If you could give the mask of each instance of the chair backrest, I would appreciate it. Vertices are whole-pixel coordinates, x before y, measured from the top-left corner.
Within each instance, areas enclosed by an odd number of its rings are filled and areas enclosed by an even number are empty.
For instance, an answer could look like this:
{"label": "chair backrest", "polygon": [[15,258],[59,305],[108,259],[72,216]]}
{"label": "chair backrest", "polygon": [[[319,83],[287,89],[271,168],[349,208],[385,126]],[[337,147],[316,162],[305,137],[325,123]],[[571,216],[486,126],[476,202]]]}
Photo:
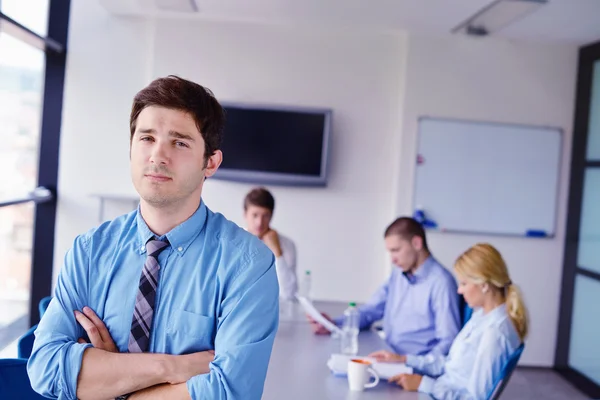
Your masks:
{"label": "chair backrest", "polygon": [[462,326],[464,327],[464,325],[468,322],[472,315],[473,311],[473,309],[467,304],[462,295],[459,295],[459,304],[462,322]]}
{"label": "chair backrest", "polygon": [[38,306],[39,312],[39,314],[40,320],[47,309],[50,302],[52,298],[52,296],[48,296],[41,299]]}
{"label": "chair backrest", "polygon": [[27,359],[30,357],[35,339],[34,332],[38,325],[34,325],[20,337],[17,343],[18,353],[18,357],[22,359]]}
{"label": "chair backrest", "polygon": [[499,399],[501,394],[504,390],[517,365],[522,353],[524,349],[524,344],[521,344],[510,357],[507,362],[503,368],[501,375],[497,381],[496,381],[493,389],[488,397],[488,400],[495,400]]}
{"label": "chair backrest", "polygon": [[26,368],[27,364],[27,359],[0,359],[0,399],[39,400],[45,398],[38,394],[32,389]]}

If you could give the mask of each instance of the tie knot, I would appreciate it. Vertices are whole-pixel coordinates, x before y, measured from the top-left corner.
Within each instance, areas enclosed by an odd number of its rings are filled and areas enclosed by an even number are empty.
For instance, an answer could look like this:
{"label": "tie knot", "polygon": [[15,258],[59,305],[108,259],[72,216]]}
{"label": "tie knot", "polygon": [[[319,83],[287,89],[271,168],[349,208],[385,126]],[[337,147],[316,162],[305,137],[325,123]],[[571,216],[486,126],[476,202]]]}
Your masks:
{"label": "tie knot", "polygon": [[165,240],[165,241],[153,239],[150,239],[146,244],[146,248],[148,256],[155,257],[157,257],[163,249],[164,250],[169,244],[169,242]]}

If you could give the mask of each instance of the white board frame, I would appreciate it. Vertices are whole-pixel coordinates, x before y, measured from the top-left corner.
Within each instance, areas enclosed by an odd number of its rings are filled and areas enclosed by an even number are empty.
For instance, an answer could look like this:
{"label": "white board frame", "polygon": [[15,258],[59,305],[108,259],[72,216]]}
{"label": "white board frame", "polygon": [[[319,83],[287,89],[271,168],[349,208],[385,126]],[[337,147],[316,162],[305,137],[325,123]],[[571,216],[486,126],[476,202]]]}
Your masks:
{"label": "white board frame", "polygon": [[[423,135],[429,134],[423,132],[423,125],[429,121],[436,123],[447,123],[456,127],[459,124],[466,124],[474,127],[478,126],[489,127],[490,131],[494,130],[507,132],[511,130],[518,131],[544,132],[555,135],[556,143],[555,153],[549,153],[545,156],[552,158],[546,160],[547,168],[551,168],[553,190],[551,198],[546,200],[553,202],[551,205],[543,205],[552,214],[547,217],[551,220],[550,224],[545,226],[541,229],[535,226],[528,229],[501,230],[493,228],[487,229],[481,226],[477,227],[464,228],[438,221],[438,227],[428,229],[442,232],[472,234],[510,236],[533,237],[551,238],[555,237],[556,233],[560,184],[560,173],[563,161],[562,151],[564,143],[564,133],[562,128],[547,126],[542,126],[494,122],[442,117],[423,116],[418,118],[418,127],[415,166],[414,174],[413,207],[415,212],[422,206],[425,215],[436,221],[436,210],[428,210],[427,204],[422,204],[423,196],[420,191],[424,183],[420,181],[419,158],[423,157],[426,164],[428,156],[421,154],[422,150]],[[501,215],[509,216],[507,209],[497,212]],[[557,158],[555,164],[553,156]],[[510,188],[503,188],[504,191]],[[548,194],[550,190],[545,190]],[[549,165],[551,161],[553,165]]]}

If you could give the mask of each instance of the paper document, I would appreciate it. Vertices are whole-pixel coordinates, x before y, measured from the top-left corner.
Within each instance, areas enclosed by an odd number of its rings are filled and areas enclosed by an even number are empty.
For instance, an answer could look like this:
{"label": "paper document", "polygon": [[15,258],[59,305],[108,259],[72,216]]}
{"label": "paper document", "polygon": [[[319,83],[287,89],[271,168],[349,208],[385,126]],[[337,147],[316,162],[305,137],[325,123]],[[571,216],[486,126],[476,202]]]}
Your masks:
{"label": "paper document", "polygon": [[331,332],[335,332],[341,335],[342,330],[333,323],[327,319],[313,306],[312,302],[305,297],[297,295],[297,298],[307,314],[314,320],[322,325]]}
{"label": "paper document", "polygon": [[371,362],[373,368],[380,378],[387,380],[392,377],[399,374],[413,374],[413,369],[402,363],[384,363],[378,362],[373,358],[361,356],[353,356],[341,354],[332,354],[327,364],[329,368],[335,375],[342,376],[347,375],[347,371],[348,361],[351,359],[362,359]]}

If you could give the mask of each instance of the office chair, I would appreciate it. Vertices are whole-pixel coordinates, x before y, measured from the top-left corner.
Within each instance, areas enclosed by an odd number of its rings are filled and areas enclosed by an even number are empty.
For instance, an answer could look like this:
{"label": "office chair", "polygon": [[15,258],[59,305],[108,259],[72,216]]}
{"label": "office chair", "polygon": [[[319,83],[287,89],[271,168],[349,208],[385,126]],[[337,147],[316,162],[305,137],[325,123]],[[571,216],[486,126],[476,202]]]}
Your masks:
{"label": "office chair", "polygon": [[[18,350],[18,358],[28,359],[30,357],[35,337],[34,332],[37,327],[37,324],[27,330],[19,339],[17,344]],[[38,306],[40,316],[40,320],[47,309],[52,297],[48,296],[41,300]]]}
{"label": "office chair", "polygon": [[50,302],[52,298],[52,296],[47,296],[40,300],[38,307],[39,311],[39,314],[40,320],[47,309]]}
{"label": "office chair", "polygon": [[462,295],[459,295],[459,307],[461,315],[462,323],[463,328],[464,326],[467,322],[468,322],[472,315],[473,311],[473,309],[467,304]]}
{"label": "office chair", "polygon": [[488,397],[488,400],[498,400],[501,394],[504,390],[512,374],[516,368],[518,362],[524,349],[524,344],[521,344],[515,351],[508,360],[506,364],[503,368],[501,375],[497,381],[496,381],[493,389]]}
{"label": "office chair", "polygon": [[30,357],[35,339],[34,332],[37,327],[37,324],[27,330],[18,340],[17,344],[18,354],[18,358],[23,359],[27,359]]}
{"label": "office chair", "polygon": [[26,369],[27,363],[27,359],[0,359],[0,399],[13,400],[37,400],[44,399],[44,397],[36,393],[32,388]]}

